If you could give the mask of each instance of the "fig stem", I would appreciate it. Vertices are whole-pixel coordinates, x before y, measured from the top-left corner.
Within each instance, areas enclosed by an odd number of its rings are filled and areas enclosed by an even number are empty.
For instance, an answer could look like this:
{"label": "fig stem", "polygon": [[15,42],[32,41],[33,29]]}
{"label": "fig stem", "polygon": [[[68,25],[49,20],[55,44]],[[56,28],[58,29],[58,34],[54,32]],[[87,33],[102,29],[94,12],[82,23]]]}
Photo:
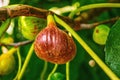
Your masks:
{"label": "fig stem", "polygon": [[17,78],[20,72],[21,68],[21,62],[22,62],[20,53],[20,49],[18,47],[17,51],[18,61],[19,65],[17,74],[13,80],[17,80]]}
{"label": "fig stem", "polygon": [[45,74],[47,70],[48,64],[48,62],[44,61],[44,67],[42,72],[40,76],[40,80],[45,80],[44,77]]}
{"label": "fig stem", "polygon": [[76,13],[90,9],[97,8],[112,8],[112,7],[116,8],[120,8],[120,3],[100,3],[96,4],[91,4],[80,7],[74,11],[70,13],[69,17],[70,16],[73,17]]}
{"label": "fig stem", "polygon": [[18,76],[18,80],[22,80],[21,79],[24,73],[29,62],[32,55],[34,49],[34,45],[32,43],[32,46],[31,46],[27,56],[25,60],[21,70]]}
{"label": "fig stem", "polygon": [[51,80],[50,79],[52,75],[56,70],[58,66],[58,64],[55,64],[53,69],[49,75],[47,79],[47,80]]}
{"label": "fig stem", "polygon": [[52,15],[50,13],[47,17],[47,25],[52,24],[50,23],[56,24]]}
{"label": "fig stem", "polygon": [[67,62],[66,65],[66,80],[70,80],[69,77],[70,72],[69,69],[70,64],[69,63],[71,62]]}
{"label": "fig stem", "polygon": [[55,7],[50,8],[49,10],[59,15],[63,15],[61,14],[69,12],[76,10],[76,7],[77,9],[80,5],[80,3],[78,2],[73,3],[75,4],[68,6],[70,5],[65,6],[61,8]]}
{"label": "fig stem", "polygon": [[63,26],[66,30],[70,32],[75,39],[80,43],[78,44],[82,44],[81,45],[88,53],[96,62],[101,68],[108,76],[111,80],[119,80],[119,79],[112,71],[103,61],[99,58],[96,54],[84,41],[72,28],[58,17],[55,15],[54,14],[55,21],[59,24]]}
{"label": "fig stem", "polygon": [[14,47],[10,49],[10,50],[6,53],[9,54],[13,55],[17,50],[18,49]]}

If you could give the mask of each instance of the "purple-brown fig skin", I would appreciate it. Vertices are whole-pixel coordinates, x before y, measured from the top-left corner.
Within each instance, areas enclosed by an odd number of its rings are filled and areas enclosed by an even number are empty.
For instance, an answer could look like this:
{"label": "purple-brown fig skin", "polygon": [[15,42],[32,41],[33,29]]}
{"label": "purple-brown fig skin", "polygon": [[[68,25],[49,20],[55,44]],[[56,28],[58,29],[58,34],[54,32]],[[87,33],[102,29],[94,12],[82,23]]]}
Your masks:
{"label": "purple-brown fig skin", "polygon": [[75,57],[76,53],[76,46],[72,38],[73,37],[71,37],[66,33],[58,28],[56,26],[54,23],[50,23],[46,28],[41,31],[40,32],[37,36],[34,43],[34,47],[36,54],[39,58],[52,63],[57,64],[64,64],[69,61],[70,61]]}

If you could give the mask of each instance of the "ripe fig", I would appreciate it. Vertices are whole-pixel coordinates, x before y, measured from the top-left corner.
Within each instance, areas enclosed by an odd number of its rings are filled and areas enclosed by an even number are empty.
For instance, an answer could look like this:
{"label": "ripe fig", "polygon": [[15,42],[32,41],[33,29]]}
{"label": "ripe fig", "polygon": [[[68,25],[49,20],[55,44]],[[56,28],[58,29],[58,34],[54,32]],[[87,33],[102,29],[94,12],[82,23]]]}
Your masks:
{"label": "ripe fig", "polygon": [[18,24],[19,22],[19,26],[23,35],[26,39],[33,40],[34,40],[36,36],[39,32],[41,30],[46,26],[46,21],[43,19],[38,18],[30,16],[29,17],[21,16],[19,19]]}
{"label": "ripe fig", "polygon": [[0,56],[0,75],[6,75],[10,73],[14,70],[15,66],[15,59],[13,55],[12,54],[4,53]]}
{"label": "ripe fig", "polygon": [[106,44],[107,37],[109,33],[110,29],[108,26],[104,25],[98,25],[100,26],[96,26],[96,28],[94,30],[93,35],[93,39],[97,44],[104,45]]}
{"label": "ripe fig", "polygon": [[37,36],[34,43],[34,47],[36,54],[39,58],[52,63],[59,64],[63,64],[67,62],[72,60],[75,56],[76,52],[76,46],[72,38],[73,37],[71,37],[66,33],[58,28],[57,27],[52,16],[53,15],[48,15],[47,20],[47,27],[45,29],[41,30],[39,34]]}

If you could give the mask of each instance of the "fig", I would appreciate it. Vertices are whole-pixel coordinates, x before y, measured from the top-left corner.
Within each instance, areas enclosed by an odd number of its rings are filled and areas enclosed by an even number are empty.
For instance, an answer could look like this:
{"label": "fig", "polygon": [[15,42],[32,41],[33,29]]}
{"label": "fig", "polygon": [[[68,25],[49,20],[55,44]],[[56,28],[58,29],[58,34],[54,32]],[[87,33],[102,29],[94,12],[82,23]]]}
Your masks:
{"label": "fig", "polygon": [[40,18],[29,16],[30,17],[26,16],[28,17],[24,16],[21,16],[18,21],[19,24],[18,24],[20,28],[22,33],[25,38],[30,40],[34,40],[36,36],[39,32],[41,30],[46,26],[46,20]]}
{"label": "fig", "polygon": [[10,35],[9,37],[5,37],[0,39],[0,43],[7,44],[13,43],[14,41],[14,40]]}
{"label": "fig", "polygon": [[0,43],[5,44],[10,44],[14,42],[14,40],[11,35],[10,35],[6,33],[0,38]]}
{"label": "fig", "polygon": [[0,75],[6,75],[10,73],[14,70],[15,66],[15,59],[13,55],[12,54],[4,53],[0,56]]}
{"label": "fig", "polygon": [[106,44],[107,37],[109,33],[110,29],[107,25],[99,25],[95,27],[93,34],[93,39],[97,44],[104,45]]}
{"label": "fig", "polygon": [[55,72],[55,74],[54,72],[50,78],[50,80],[65,80],[65,78],[64,74],[63,74],[59,72]]}
{"label": "fig", "polygon": [[48,15],[47,20],[47,27],[40,31],[35,40],[34,45],[35,52],[36,54],[39,58],[52,63],[57,64],[63,64],[67,62],[72,60],[75,57],[76,53],[76,46],[71,36],[70,36],[66,33],[58,28],[55,23],[54,20],[53,16],[52,15]]}

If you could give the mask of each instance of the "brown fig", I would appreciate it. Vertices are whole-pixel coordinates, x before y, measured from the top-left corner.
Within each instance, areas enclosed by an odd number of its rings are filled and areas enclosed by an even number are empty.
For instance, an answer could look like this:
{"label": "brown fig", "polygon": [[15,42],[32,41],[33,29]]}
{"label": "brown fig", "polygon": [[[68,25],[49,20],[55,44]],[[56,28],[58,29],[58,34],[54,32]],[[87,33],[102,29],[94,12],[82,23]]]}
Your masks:
{"label": "brown fig", "polygon": [[57,27],[52,16],[53,15],[48,15],[47,20],[48,20],[48,24],[46,28],[41,31],[40,32],[37,36],[34,43],[34,47],[36,54],[39,58],[52,63],[59,64],[63,64],[67,62],[72,60],[75,56],[76,52],[76,46],[72,38],[66,33],[58,28]]}

